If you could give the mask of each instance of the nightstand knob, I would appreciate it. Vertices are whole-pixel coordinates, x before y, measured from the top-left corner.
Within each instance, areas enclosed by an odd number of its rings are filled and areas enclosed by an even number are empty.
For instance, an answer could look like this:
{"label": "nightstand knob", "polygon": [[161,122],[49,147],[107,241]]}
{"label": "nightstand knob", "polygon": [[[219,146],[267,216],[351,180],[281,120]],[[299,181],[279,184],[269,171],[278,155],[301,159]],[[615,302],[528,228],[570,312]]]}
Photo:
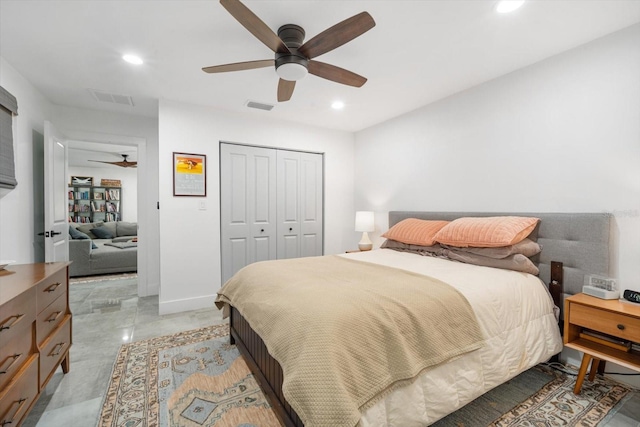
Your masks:
{"label": "nightstand knob", "polygon": [[625,328],[626,327],[622,324],[618,324],[617,327],[619,330],[624,330]]}

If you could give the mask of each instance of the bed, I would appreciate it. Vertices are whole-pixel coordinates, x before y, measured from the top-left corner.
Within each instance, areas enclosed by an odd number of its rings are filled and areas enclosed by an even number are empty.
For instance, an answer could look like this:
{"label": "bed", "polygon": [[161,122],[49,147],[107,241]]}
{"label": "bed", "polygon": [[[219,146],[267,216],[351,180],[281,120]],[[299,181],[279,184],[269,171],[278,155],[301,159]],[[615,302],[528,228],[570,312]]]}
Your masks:
{"label": "bed", "polygon": [[[466,297],[478,319],[483,338],[482,345],[475,350],[453,356],[450,360],[421,369],[418,377],[386,390],[361,409],[358,421],[362,427],[392,425],[429,425],[466,404],[480,395],[561,351],[562,346],[553,304],[541,283],[550,283],[550,261],[558,261],[564,264],[564,288],[561,297],[580,291],[585,273],[607,274],[609,269],[610,214],[492,213],[453,213],[405,212],[389,213],[389,228],[406,218],[449,221],[461,217],[479,217],[509,215],[536,217],[542,219],[533,234],[544,249],[535,259],[540,271],[540,280],[530,275],[465,264],[386,249],[339,256],[352,262],[396,268],[412,274],[432,276],[449,284]],[[303,421],[285,398],[283,390],[283,370],[279,362],[272,357],[261,337],[236,307],[229,305],[231,339],[243,355],[284,426],[304,426]],[[469,277],[481,284],[469,285]],[[506,299],[496,299],[497,294],[504,294]],[[308,420],[306,425],[323,425]],[[449,267],[456,264],[454,271]]]}

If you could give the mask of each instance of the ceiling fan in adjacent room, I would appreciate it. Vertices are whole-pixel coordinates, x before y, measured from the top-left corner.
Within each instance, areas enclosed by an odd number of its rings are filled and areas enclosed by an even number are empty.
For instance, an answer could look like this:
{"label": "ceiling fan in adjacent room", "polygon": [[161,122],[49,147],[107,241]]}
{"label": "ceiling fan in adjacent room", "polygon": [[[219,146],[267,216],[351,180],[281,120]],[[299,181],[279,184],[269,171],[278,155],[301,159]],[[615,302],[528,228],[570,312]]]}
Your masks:
{"label": "ceiling fan in adjacent room", "polygon": [[120,155],[124,158],[123,159],[122,161],[112,162],[102,161],[90,160],[88,161],[94,162],[98,162],[107,164],[111,164],[117,166],[125,168],[136,168],[137,166],[137,161],[128,161],[127,159],[129,155],[123,154]]}
{"label": "ceiling fan in adjacent room", "polygon": [[318,61],[313,59],[338,47],[356,38],[375,26],[375,21],[366,11],[345,20],[327,29],[304,43],[305,32],[303,28],[294,24],[287,24],[279,27],[277,35],[261,20],[250,10],[238,0],[219,0],[223,7],[239,22],[257,38],[275,53],[275,59],[271,59],[234,63],[202,68],[206,73],[217,73],[246,70],[274,66],[279,77],[277,96],[278,102],[289,101],[292,95],[297,81],[305,77],[309,73],[339,83],[360,88],[367,80],[365,77],[339,67]]}

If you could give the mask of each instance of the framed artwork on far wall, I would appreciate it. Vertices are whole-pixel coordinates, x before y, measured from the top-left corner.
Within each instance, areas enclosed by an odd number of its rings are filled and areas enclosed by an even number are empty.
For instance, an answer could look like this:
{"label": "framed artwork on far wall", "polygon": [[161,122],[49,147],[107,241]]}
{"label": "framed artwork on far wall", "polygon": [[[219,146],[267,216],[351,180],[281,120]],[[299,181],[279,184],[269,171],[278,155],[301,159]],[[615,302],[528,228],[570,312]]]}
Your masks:
{"label": "framed artwork on far wall", "polygon": [[206,197],[206,155],[173,152],[173,196],[183,196]]}

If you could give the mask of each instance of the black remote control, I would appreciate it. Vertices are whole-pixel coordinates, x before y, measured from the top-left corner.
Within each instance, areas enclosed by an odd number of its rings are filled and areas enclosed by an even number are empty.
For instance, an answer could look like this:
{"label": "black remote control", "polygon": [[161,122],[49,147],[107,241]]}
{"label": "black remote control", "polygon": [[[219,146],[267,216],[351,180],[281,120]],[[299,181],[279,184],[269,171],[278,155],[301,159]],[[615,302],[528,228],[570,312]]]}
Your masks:
{"label": "black remote control", "polygon": [[626,300],[637,303],[640,303],[640,292],[627,289],[627,290],[624,291],[623,296]]}

